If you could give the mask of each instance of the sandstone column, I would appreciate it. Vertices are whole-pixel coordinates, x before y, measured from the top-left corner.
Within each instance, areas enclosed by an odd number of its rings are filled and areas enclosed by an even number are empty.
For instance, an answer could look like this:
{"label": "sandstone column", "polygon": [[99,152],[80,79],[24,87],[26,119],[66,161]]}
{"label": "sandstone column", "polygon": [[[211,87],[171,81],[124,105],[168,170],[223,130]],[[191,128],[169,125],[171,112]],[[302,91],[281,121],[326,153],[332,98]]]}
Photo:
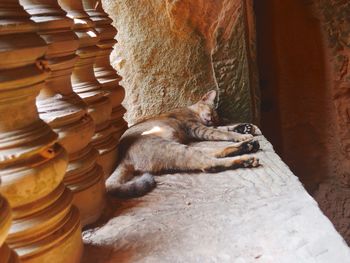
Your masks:
{"label": "sandstone column", "polygon": [[67,166],[67,152],[57,143],[57,135],[39,117],[35,103],[35,99],[39,92],[44,86],[47,74],[43,69],[46,62],[41,59],[47,50],[47,44],[35,33],[37,29],[17,0],[2,0],[0,4],[0,126],[0,178],[1,182],[0,191],[7,199],[13,209],[13,221],[7,239],[8,245],[16,251],[22,262],[28,263],[51,262],[67,263],[72,262],[79,262],[82,250],[81,230],[78,210],[71,206],[72,200],[72,193],[61,183]]}
{"label": "sandstone column", "polygon": [[113,68],[110,61],[110,56],[114,46],[117,42],[114,38],[118,31],[111,25],[112,19],[108,17],[108,15],[103,9],[101,0],[83,0],[83,5],[90,18],[95,24],[95,28],[100,36],[100,40],[97,45],[100,49],[95,61],[94,68],[95,76],[106,91],[107,89],[110,93],[109,97],[112,103],[112,115],[111,120],[116,130],[115,134],[118,140],[127,127],[127,124],[123,118],[123,116],[126,111],[124,107],[121,104],[124,98],[125,92],[122,86],[118,85],[121,78]]}
{"label": "sandstone column", "polygon": [[11,224],[12,218],[11,209],[9,204],[5,198],[3,198],[0,194],[0,262],[3,263],[15,263],[19,262],[19,260],[17,254],[7,246],[4,242],[6,238]]}
{"label": "sandstone column", "polygon": [[25,0],[20,0],[26,10],[30,13],[38,28],[39,34],[49,46],[45,56],[50,73],[45,86],[41,91],[37,101],[40,117],[48,123],[59,135],[59,142],[67,151],[69,155],[69,162],[66,174],[64,180],[65,185],[73,191],[73,204],[79,208],[83,225],[93,222],[100,216],[105,203],[105,195],[104,178],[102,168],[96,164],[98,153],[90,144],[95,128],[92,118],[87,113],[87,106],[79,96],[73,92],[70,78],[77,58],[75,54],[78,47],[78,38],[72,30],[73,20],[67,17],[65,12],[61,9],[56,0],[43,0],[39,1]]}
{"label": "sandstone column", "polygon": [[68,16],[74,19],[74,24],[73,28],[79,39],[79,47],[76,53],[79,57],[75,65],[72,76],[73,90],[88,104],[88,111],[91,115],[95,123],[95,133],[92,140],[93,146],[98,150],[99,154],[98,162],[103,168],[105,175],[105,179],[109,176],[116,166],[117,153],[116,152],[118,141],[113,135],[113,128],[110,119],[112,111],[112,106],[107,94],[95,77],[93,66],[95,59],[100,49],[96,45],[100,39],[99,35],[93,28],[94,24],[89,18],[82,5],[81,0],[59,0],[59,4],[68,14]]}

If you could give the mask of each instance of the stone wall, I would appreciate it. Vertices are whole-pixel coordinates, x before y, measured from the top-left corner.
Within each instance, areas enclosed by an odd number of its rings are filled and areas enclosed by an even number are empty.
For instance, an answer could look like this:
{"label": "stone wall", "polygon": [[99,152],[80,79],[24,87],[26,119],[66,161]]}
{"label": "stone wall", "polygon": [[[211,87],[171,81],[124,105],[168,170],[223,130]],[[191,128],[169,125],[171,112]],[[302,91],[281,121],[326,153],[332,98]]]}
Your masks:
{"label": "stone wall", "polygon": [[333,105],[330,99],[331,93],[326,74],[328,70],[323,62],[325,57],[322,36],[319,25],[319,21],[312,15],[310,8],[304,1],[286,0],[287,1],[271,0],[263,2],[256,0],[257,22],[259,67],[261,80],[262,100],[262,125],[263,131],[268,137],[287,163],[303,182],[311,193],[317,189],[319,183],[329,175],[333,160],[334,150],[329,147],[335,144],[332,128],[335,124]]}
{"label": "stone wall", "polygon": [[339,1],[317,0],[311,1],[297,0],[287,0],[283,1],[273,0],[262,1],[256,0],[255,4],[257,21],[259,71],[261,79],[262,107],[262,126],[264,134],[270,139],[278,152],[304,184],[309,192],[314,196],[325,213],[333,222],[340,233],[350,242],[350,231],[349,227],[350,195],[349,185],[350,181],[350,157],[349,153],[350,145],[350,109],[349,55],[350,5],[349,1]]}
{"label": "stone wall", "polygon": [[190,0],[174,1],[153,0],[147,1],[125,0],[103,0],[104,7],[111,16],[118,31],[117,39],[119,43],[115,48],[112,58],[113,64],[123,78],[122,83],[126,91],[126,97],[124,103],[127,109],[127,120],[131,124],[144,115],[150,115],[188,104],[196,100],[207,90],[216,89],[220,90],[219,110],[227,120],[247,121],[257,120],[259,107],[256,76],[254,69],[255,61],[255,38],[254,19],[252,9],[252,1],[238,0],[233,1],[223,0],[218,1]]}
{"label": "stone wall", "polygon": [[337,0],[313,0],[313,10],[316,16],[320,19],[323,36],[325,40],[326,56],[326,61],[330,69],[329,74],[331,94],[330,98],[334,106],[335,122],[337,124],[332,127],[333,136],[336,143],[336,153],[334,157],[336,164],[330,174],[326,181],[321,184],[317,193],[315,196],[319,202],[321,207],[324,211],[333,221],[338,229],[346,239],[349,244],[350,242],[350,144],[350,61],[350,2]]}

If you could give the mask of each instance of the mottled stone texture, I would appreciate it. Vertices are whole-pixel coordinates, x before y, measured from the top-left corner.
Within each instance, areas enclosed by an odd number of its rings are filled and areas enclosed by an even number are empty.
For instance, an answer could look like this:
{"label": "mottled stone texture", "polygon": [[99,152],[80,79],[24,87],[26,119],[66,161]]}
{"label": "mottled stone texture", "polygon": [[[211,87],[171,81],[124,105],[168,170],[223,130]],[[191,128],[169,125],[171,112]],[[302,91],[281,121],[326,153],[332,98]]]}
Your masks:
{"label": "mottled stone texture", "polygon": [[186,0],[177,1],[167,0],[152,0],[148,1],[126,0],[103,0],[104,7],[114,21],[114,25],[118,30],[117,38],[118,42],[112,55],[112,63],[123,78],[122,84],[126,91],[125,105],[128,111],[126,117],[130,124],[141,117],[154,114],[191,103],[196,100],[206,91],[210,89],[218,89],[220,92],[219,109],[227,120],[248,121],[256,121],[258,117],[258,101],[255,68],[255,41],[254,20],[251,0],[226,0],[212,1],[198,0],[194,1]]}
{"label": "mottled stone texture", "polygon": [[340,233],[350,242],[350,111],[350,83],[349,79],[350,37],[350,1],[310,0],[267,0],[263,1],[255,0],[255,6],[257,22],[259,70],[260,75],[262,110],[262,129],[264,133],[272,142],[278,152],[304,184],[309,192],[316,198],[322,209],[332,221]]}

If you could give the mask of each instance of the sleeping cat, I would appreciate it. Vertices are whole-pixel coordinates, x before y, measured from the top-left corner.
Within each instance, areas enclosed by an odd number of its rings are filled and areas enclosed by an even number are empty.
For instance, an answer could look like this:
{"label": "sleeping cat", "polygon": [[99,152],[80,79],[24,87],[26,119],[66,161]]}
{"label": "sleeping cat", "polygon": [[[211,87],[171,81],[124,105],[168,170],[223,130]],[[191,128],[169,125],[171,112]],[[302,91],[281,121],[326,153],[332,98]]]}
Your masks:
{"label": "sleeping cat", "polygon": [[[253,135],[262,134],[257,127],[251,124],[240,124],[231,126],[211,127],[217,123],[218,118],[214,108],[214,103],[217,92],[213,90],[204,95],[202,99],[193,105],[141,121],[128,129],[120,139],[119,150],[119,164],[116,170],[107,181],[107,191],[112,194],[125,197],[142,196],[156,186],[156,182],[151,174],[159,174],[169,172],[200,171],[211,172],[240,167],[255,167],[259,165],[259,161],[255,156],[241,154],[257,151],[260,143],[252,140]],[[188,144],[192,141],[229,141],[236,142],[224,147],[196,147]],[[227,156],[239,155],[233,158]],[[134,178],[137,174],[142,176]]]}

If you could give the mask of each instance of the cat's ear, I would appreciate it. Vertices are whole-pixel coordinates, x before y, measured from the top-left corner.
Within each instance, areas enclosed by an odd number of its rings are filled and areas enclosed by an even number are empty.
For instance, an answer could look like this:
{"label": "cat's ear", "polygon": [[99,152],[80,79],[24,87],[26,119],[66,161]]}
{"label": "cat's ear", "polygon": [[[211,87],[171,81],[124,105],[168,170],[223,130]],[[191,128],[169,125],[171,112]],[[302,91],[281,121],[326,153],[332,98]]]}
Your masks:
{"label": "cat's ear", "polygon": [[205,103],[210,105],[214,105],[215,100],[217,93],[215,90],[211,90],[202,97],[201,101]]}

